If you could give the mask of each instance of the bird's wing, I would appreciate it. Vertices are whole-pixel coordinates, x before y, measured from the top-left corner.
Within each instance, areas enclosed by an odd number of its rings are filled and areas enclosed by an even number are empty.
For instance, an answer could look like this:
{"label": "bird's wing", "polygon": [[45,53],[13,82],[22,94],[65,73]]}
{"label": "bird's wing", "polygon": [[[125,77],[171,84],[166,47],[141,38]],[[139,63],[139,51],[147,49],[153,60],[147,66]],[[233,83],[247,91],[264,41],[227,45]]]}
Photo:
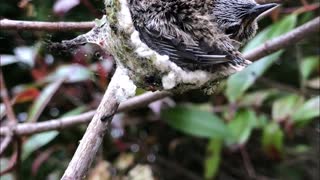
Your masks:
{"label": "bird's wing", "polygon": [[193,38],[193,43],[185,43],[182,38],[176,37],[175,35],[165,34],[165,35],[157,30],[148,28],[145,26],[143,27],[136,27],[136,28],[140,35],[141,40],[145,43],[152,49],[156,51],[162,55],[168,55],[171,61],[172,61],[179,65],[186,64],[197,64],[208,65],[224,63],[232,60],[228,53],[220,49],[213,45],[210,46],[203,41],[199,41]]}

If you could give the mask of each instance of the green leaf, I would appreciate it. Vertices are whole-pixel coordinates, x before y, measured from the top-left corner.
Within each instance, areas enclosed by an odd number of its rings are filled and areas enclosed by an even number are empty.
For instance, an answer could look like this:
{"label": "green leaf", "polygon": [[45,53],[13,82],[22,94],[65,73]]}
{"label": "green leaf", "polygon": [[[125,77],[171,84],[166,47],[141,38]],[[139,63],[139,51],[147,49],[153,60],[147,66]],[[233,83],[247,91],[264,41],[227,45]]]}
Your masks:
{"label": "green leaf", "polygon": [[307,12],[306,12],[300,15],[302,17],[299,17],[299,20],[298,25],[302,25],[313,19],[315,16],[315,12],[311,11]]}
{"label": "green leaf", "polygon": [[205,178],[208,179],[213,179],[217,174],[221,159],[221,153],[223,142],[221,139],[216,138],[212,138],[209,143],[207,149],[207,154],[205,162]]}
{"label": "green leaf", "polygon": [[279,122],[285,120],[291,116],[303,102],[303,97],[295,95],[288,95],[277,100],[273,103],[272,110],[272,118],[277,122]]}
{"label": "green leaf", "polygon": [[244,54],[252,50],[253,49],[254,49],[263,43],[270,39],[271,39],[271,35],[272,27],[274,26],[269,26],[271,27],[266,28],[255,36],[252,40],[250,40],[242,50],[243,55]]}
{"label": "green leaf", "polygon": [[162,112],[162,118],[165,119],[168,124],[172,127],[178,130],[191,135],[199,137],[211,138],[212,137],[218,137],[223,138],[228,136],[228,131],[223,121],[216,116],[209,112],[199,110],[197,107],[186,107],[178,106],[178,107],[167,109]]}
{"label": "green leaf", "polygon": [[[263,74],[281,55],[285,50],[281,50],[279,51],[261,59],[261,60],[255,62],[242,71],[235,74],[228,78],[227,85],[226,94],[230,102],[234,102],[239,99],[248,88],[251,87],[255,80]],[[247,44],[243,50],[245,52],[252,50],[265,42],[270,39],[275,38],[293,29],[297,22],[297,15],[293,14],[285,18],[269,27],[260,33],[253,39]]]}
{"label": "green leaf", "polygon": [[140,88],[136,88],[136,96],[143,94],[147,92],[145,89]]}
{"label": "green leaf", "polygon": [[300,70],[301,75],[304,81],[308,79],[313,72],[318,69],[320,65],[320,61],[319,56],[311,56],[313,57],[308,57],[304,59],[301,63]]}
{"label": "green leaf", "polygon": [[232,144],[236,143],[241,145],[246,143],[250,136],[253,129],[257,124],[257,118],[255,112],[250,110],[244,110],[246,111],[241,111],[236,114],[235,119],[232,120],[228,125],[229,130],[232,137],[229,139],[228,137],[228,141],[227,144]]}
{"label": "green leaf", "polygon": [[283,152],[283,148],[284,134],[278,123],[273,122],[269,124],[264,128],[262,138],[262,145],[264,150],[274,156],[275,155],[274,153],[278,154],[277,155],[282,153]]}
{"label": "green leaf", "polygon": [[268,40],[275,38],[283,34],[288,32],[294,28],[296,26],[297,22],[297,14],[292,14],[284,18],[280,21],[276,23],[273,24],[259,33],[243,48],[242,52],[245,53],[250,51],[257,47]]}
{"label": "green leaf", "polygon": [[240,98],[244,93],[247,89],[249,89],[256,80],[258,78],[279,58],[283,51],[281,50],[269,56],[265,57],[260,60],[253,63],[243,70],[235,74],[228,78],[227,83],[227,85],[226,94],[230,102],[234,102]]}
{"label": "green leaf", "polygon": [[22,160],[24,160],[28,158],[31,153],[52,141],[57,135],[58,137],[59,132],[57,131],[48,131],[50,132],[46,132],[34,135],[29,138],[28,139],[24,144],[23,147]]}
{"label": "green leaf", "polygon": [[[7,169],[10,165],[11,163],[9,159],[5,158],[0,158],[0,172],[2,172]],[[14,174],[13,176],[13,172],[10,173],[2,174],[0,179],[3,180],[11,180],[15,179]]]}
{"label": "green leaf", "polygon": [[293,121],[296,123],[301,123],[305,124],[307,123],[314,118],[319,117],[320,115],[320,95],[309,100],[304,104],[296,111],[294,112],[293,117]]}
{"label": "green leaf", "polygon": [[32,105],[29,111],[29,115],[27,121],[28,122],[33,122],[37,121],[44,109],[53,96],[59,88],[63,82],[63,79],[60,79],[60,80],[53,82],[45,87]]}
{"label": "green leaf", "polygon": [[257,116],[257,122],[255,128],[260,129],[264,128],[268,123],[268,119],[267,115],[263,114],[261,114]]}

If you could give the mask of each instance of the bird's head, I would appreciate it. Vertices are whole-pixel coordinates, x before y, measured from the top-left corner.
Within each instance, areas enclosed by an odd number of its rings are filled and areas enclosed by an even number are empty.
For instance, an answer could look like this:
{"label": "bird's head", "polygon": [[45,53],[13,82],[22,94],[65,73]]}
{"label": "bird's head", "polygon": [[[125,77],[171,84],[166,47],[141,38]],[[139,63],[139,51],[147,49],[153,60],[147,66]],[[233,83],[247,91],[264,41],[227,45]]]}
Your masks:
{"label": "bird's head", "polygon": [[258,4],[253,0],[215,0],[212,12],[217,23],[219,27],[224,32],[230,36],[230,38],[236,40],[240,42],[245,42],[250,39],[254,36],[258,27],[257,22],[258,17],[265,12],[279,5],[275,3],[264,4],[262,5]]}

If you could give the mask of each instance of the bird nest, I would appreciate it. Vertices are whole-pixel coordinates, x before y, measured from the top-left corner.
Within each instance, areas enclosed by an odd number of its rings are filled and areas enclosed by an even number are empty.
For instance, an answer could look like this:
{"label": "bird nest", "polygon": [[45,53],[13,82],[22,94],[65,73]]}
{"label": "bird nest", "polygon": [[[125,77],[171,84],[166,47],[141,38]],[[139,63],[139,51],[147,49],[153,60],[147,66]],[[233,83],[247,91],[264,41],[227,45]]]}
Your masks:
{"label": "bird nest", "polygon": [[176,93],[180,93],[194,89],[200,89],[209,94],[216,92],[222,80],[231,75],[245,68],[251,62],[248,61],[242,65],[233,65],[229,64],[223,65],[215,65],[210,71],[200,70],[189,70],[181,68],[174,63],[170,61],[168,56],[159,54],[155,51],[151,49],[139,39],[139,34],[135,29],[131,17],[127,2],[127,0],[105,0],[106,14],[101,20],[97,21],[96,26],[91,31],[72,40],[61,42],[67,47],[76,44],[92,43],[96,44],[113,56],[116,62],[117,67],[120,67],[126,70],[127,74],[137,87],[152,91],[161,90],[167,90]]}

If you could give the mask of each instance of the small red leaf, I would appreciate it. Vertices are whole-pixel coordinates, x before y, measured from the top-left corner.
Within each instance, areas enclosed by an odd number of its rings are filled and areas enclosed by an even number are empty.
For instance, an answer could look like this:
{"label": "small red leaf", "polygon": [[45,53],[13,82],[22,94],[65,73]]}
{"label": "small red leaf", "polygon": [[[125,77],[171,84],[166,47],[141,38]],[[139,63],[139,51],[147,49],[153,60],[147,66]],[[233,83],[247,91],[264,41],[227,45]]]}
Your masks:
{"label": "small red leaf", "polygon": [[15,99],[15,103],[22,103],[26,102],[31,101],[37,98],[40,93],[38,89],[33,87],[28,89],[27,89],[17,95],[16,95]]}

